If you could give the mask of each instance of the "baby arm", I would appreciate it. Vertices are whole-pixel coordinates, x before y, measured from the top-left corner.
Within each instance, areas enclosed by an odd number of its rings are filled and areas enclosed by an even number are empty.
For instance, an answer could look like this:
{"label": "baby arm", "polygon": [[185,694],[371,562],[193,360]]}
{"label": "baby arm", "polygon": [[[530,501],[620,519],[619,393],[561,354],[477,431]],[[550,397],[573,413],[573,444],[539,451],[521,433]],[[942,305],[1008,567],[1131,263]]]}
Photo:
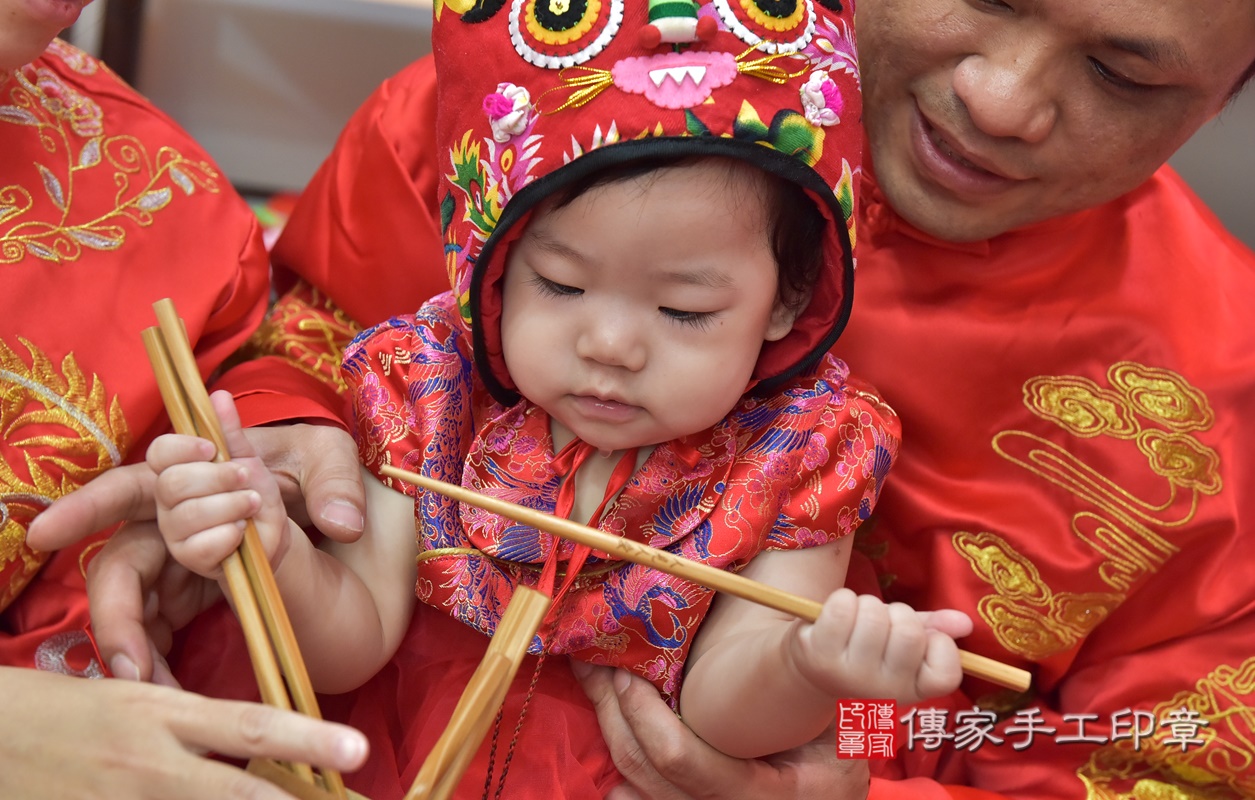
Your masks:
{"label": "baby arm", "polygon": [[902,604],[886,604],[871,596],[859,596],[842,587],[849,556],[850,536],[828,545],[799,551],[768,551],[754,558],[742,575],[825,603],[819,618],[812,624],[736,597],[718,595],[694,642],[681,692],[680,709],[685,722],[708,743],[734,757],[751,758],[790,749],[815,738],[833,722],[836,699],[843,697],[890,698],[906,703],[953,692],[962,678],[955,638],[971,632],[969,617],[957,611],[917,612]]}
{"label": "baby arm", "polygon": [[214,447],[206,440],[174,434],[157,438],[148,450],[148,463],[158,475],[156,493],[159,526],[172,557],[191,571],[224,583],[221,562],[241,544],[245,519],[252,517],[271,565],[314,687],[319,692],[342,692],[358,687],[387,662],[399,645],[413,611],[416,549],[412,498],[388,489],[372,476],[364,475],[368,512],[364,534],[352,544],[327,540],[317,549],[299,526],[287,518],[275,478],[254,455],[241,431],[231,396],[217,392],[212,398],[234,460],[213,464]]}

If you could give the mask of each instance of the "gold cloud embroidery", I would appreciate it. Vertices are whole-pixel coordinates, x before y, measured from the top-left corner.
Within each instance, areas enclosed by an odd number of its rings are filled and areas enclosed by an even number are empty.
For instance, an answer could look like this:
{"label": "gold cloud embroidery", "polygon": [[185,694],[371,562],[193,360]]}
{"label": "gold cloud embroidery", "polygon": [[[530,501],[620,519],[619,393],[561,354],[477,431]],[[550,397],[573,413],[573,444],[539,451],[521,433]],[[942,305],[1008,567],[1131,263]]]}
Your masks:
{"label": "gold cloud embroidery", "polygon": [[1162,479],[1157,496],[1145,496],[1108,478],[1103,472],[1054,442],[1025,431],[1003,431],[993,437],[992,446],[1000,456],[1093,506],[1075,514],[1071,521],[1071,533],[1099,554],[1098,576],[1111,592],[1056,595],[1042,580],[1035,567],[1001,538],[988,533],[955,533],[952,543],[995,592],[980,601],[980,613],[1008,649],[1037,661],[1072,647],[1121,602],[1135,583],[1158,570],[1178,550],[1164,534],[1193,520],[1201,496],[1218,494],[1222,487],[1217,453],[1192,434],[1210,429],[1215,417],[1204,395],[1174,372],[1121,361],[1107,371],[1108,388],[1079,376],[1039,376],[1024,383],[1023,397],[1026,408],[1080,439],[1106,437],[1130,443],[1145,460],[1148,472]]}
{"label": "gold cloud embroidery", "polygon": [[1018,553],[1002,538],[992,534],[959,532],[952,539],[953,546],[969,563],[978,576],[995,588],[996,593],[982,598],[977,611],[990,626],[1000,643],[1010,651],[1039,658],[1067,649],[1085,636],[1118,605],[1121,596],[1101,593],[1082,594],[1053,592],[1030,561]]}
{"label": "gold cloud embroidery", "polygon": [[[1221,665],[1196,683],[1194,691],[1184,691],[1154,707],[1153,717],[1160,722],[1152,738],[1144,740],[1135,748],[1127,739],[1097,749],[1077,774],[1087,787],[1088,800],[1233,800],[1255,796],[1255,657],[1237,666]],[[1182,709],[1195,713],[1207,723],[1196,732],[1206,745],[1184,748],[1172,741],[1176,731],[1161,722]]]}

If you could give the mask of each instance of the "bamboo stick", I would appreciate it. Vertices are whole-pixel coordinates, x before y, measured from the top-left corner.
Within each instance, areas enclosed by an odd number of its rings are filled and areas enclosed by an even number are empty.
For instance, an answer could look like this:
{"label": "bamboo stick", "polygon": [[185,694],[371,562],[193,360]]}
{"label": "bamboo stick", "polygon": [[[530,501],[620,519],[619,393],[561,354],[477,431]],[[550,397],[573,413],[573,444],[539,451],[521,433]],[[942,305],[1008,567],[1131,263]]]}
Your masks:
{"label": "bamboo stick", "polygon": [[[259,688],[266,704],[290,710],[289,693],[298,710],[310,717],[321,719],[317,701],[271,569],[254,523],[247,519],[241,548],[224,561],[223,568],[245,635],[255,671],[259,670]],[[184,425],[190,417],[194,430],[179,431],[209,439],[216,449],[215,462],[230,460],[230,454],[199,372],[186,332],[171,300],[167,298],[153,304],[160,330],[145,334],[144,343],[154,342],[150,354],[165,399],[168,392],[174,400],[167,399],[167,405]],[[323,769],[323,780],[338,799],[347,797],[342,777],[337,770]],[[300,778],[313,782],[313,775],[308,765],[292,764]],[[273,662],[276,654],[283,670],[281,678]],[[286,677],[287,691],[282,689]]]}
{"label": "bamboo stick", "polygon": [[[286,766],[269,759],[252,759],[247,766],[247,771],[277,786],[299,800],[332,800],[336,797],[318,782],[311,783],[300,779]],[[365,797],[347,789],[347,800],[366,800]]]}
{"label": "bamboo stick", "polygon": [[[282,677],[261,616],[258,611],[256,598],[239,553],[235,552],[221,563],[228,591],[244,632],[247,647],[263,701],[269,705],[286,709],[291,708]],[[184,393],[174,369],[161,331],[154,327],[142,331],[142,337],[155,373],[160,391],[176,433],[199,436],[200,432],[194,422]]]}
{"label": "bamboo stick", "polygon": [[[408,471],[385,465],[380,471],[389,477],[427,489],[606,553],[616,558],[648,566],[678,577],[814,622],[822,609],[822,604],[705,564],[687,559],[571,521]],[[961,666],[966,674],[1018,691],[1026,691],[1032,683],[1028,671],[960,649]]]}
{"label": "bamboo stick", "polygon": [[527,651],[550,606],[550,598],[535,590],[521,586],[516,589],[481,662],[468,683],[443,733],[427,757],[404,800],[445,800],[452,796],[475,753],[479,748],[502,703]]}

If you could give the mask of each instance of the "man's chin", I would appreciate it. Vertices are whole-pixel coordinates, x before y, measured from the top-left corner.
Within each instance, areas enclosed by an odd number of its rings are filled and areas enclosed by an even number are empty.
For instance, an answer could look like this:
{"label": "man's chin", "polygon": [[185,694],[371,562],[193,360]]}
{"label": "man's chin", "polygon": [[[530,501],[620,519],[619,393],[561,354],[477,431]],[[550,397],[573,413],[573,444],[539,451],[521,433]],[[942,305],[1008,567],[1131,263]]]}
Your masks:
{"label": "man's chin", "polygon": [[960,206],[956,203],[939,202],[935,200],[894,202],[892,195],[886,190],[890,205],[901,218],[920,231],[943,241],[958,243],[982,241],[999,235],[1025,223],[1013,223],[996,208],[985,209]]}

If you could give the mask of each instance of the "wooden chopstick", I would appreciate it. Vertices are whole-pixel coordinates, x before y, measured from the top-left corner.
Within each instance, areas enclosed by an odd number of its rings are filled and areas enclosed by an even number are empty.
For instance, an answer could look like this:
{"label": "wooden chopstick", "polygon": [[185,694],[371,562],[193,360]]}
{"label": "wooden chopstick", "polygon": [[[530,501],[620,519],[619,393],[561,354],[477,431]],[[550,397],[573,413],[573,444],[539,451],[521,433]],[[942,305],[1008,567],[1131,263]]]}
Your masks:
{"label": "wooden chopstick", "polygon": [[[421,487],[609,554],[617,558],[651,567],[667,573],[813,622],[817,619],[822,607],[820,603],[732,573],[562,518],[385,464],[380,470],[384,475]],[[1001,686],[1024,692],[1031,686],[1031,675],[1028,671],[960,649],[961,664],[965,673]]]}
{"label": "wooden chopstick", "polygon": [[[272,571],[252,520],[247,520],[241,549],[223,561],[224,575],[243,629],[264,702],[277,708],[290,709],[289,690],[298,710],[310,717],[322,719],[316,699]],[[143,336],[164,399],[176,431],[209,439],[216,449],[215,462],[230,460],[229,450],[200,375],[187,334],[171,300],[165,298],[153,304],[160,327],[146,330]],[[322,769],[323,780],[337,798],[347,797],[342,777],[337,770]],[[292,764],[298,775],[312,783],[314,777],[308,765]],[[274,662],[276,654],[283,669],[282,678]],[[283,687],[283,676],[287,682],[287,692]]]}

